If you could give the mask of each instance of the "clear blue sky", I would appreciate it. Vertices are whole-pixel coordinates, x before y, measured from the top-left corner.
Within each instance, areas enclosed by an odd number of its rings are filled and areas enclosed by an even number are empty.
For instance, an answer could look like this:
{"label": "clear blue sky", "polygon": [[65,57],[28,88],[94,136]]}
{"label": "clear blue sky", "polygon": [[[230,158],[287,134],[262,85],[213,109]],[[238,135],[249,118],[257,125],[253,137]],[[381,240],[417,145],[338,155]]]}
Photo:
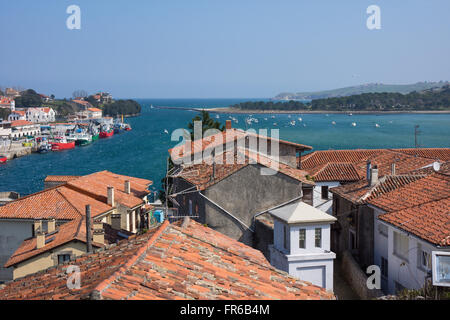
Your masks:
{"label": "clear blue sky", "polygon": [[[0,87],[17,85],[60,97],[70,97],[74,89],[83,89],[91,93],[97,90],[109,91],[116,97],[152,98],[271,97],[282,91],[304,91],[328,89],[371,82],[397,83],[450,80],[450,0],[413,0],[403,1],[381,0],[292,0],[269,1],[263,0],[69,0],[17,0],[11,1],[1,0],[0,19]],[[370,31],[366,27],[366,9],[371,3],[381,7],[381,30]],[[66,8],[73,3],[81,7],[81,30],[67,30],[66,25]]]}

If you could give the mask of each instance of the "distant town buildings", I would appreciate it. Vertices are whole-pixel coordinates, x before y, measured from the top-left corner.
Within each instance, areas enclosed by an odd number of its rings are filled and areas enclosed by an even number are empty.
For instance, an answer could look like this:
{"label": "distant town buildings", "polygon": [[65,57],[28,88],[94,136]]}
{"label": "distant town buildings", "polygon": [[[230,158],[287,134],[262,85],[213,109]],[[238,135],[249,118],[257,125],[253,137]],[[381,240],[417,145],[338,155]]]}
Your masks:
{"label": "distant town buildings", "polygon": [[26,119],[29,121],[36,123],[45,123],[54,122],[55,120],[56,112],[51,108],[47,107],[44,107],[40,108],[30,108],[26,109]]}
{"label": "distant town buildings", "polygon": [[10,133],[11,138],[33,137],[40,134],[40,125],[34,123],[26,120],[18,120],[16,121],[12,121],[11,124],[11,135]]}
{"label": "distant town buildings", "polygon": [[16,111],[12,111],[8,117],[8,121],[26,120],[26,111],[20,110],[14,110]]}
{"label": "distant town buildings", "polygon": [[5,96],[0,96],[0,108],[6,108],[12,110],[10,111],[14,111],[15,109],[15,102],[14,98]]}

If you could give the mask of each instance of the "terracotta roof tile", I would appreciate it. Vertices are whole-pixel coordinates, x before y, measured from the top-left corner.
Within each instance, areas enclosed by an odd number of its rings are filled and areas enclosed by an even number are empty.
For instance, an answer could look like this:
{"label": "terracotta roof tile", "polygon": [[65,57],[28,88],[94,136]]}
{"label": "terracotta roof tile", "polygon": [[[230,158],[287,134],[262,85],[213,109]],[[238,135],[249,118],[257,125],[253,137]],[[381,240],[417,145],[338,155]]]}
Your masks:
{"label": "terracotta roof tile", "polygon": [[380,219],[430,242],[439,246],[450,246],[450,198],[448,197],[444,199],[428,202],[420,205],[397,211],[387,213],[379,216]]}
{"label": "terracotta roof tile", "polygon": [[15,120],[17,121],[12,121],[11,124],[12,127],[17,127],[21,126],[34,125],[34,123],[30,121],[24,120]]}
{"label": "terracotta roof tile", "polygon": [[166,222],[158,229],[119,244],[110,249],[81,257],[70,263],[80,266],[81,271],[82,287],[78,290],[69,290],[66,286],[65,266],[60,266],[19,279],[9,283],[0,292],[0,299],[79,299],[89,297],[107,299],[281,299],[334,299],[333,294],[307,282],[296,279],[284,272],[277,270],[270,265],[260,252],[198,223],[191,221],[187,227],[182,228],[175,224],[170,225]]}
{"label": "terracotta roof tile", "polygon": [[82,176],[77,176],[59,175],[49,175],[45,178],[44,182],[67,182],[81,177]]}

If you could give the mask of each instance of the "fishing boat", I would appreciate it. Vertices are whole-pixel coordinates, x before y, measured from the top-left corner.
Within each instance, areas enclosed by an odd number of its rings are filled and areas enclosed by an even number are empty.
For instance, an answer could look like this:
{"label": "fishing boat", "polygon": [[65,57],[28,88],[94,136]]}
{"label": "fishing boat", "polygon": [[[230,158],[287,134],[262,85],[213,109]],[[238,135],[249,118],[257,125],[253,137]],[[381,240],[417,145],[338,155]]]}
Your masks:
{"label": "fishing boat", "polygon": [[50,143],[52,151],[57,151],[71,149],[75,148],[75,141],[66,141],[68,140],[64,137],[55,137]]}
{"label": "fishing boat", "polygon": [[124,124],[123,126],[123,130],[127,131],[131,131],[131,126],[128,124]]}
{"label": "fishing boat", "polygon": [[38,149],[38,153],[47,153],[52,150],[52,146],[50,144],[46,143],[42,144],[41,144]]}
{"label": "fishing boat", "polygon": [[78,146],[85,146],[90,144],[91,142],[92,144],[92,135],[91,135],[87,133],[82,133],[77,135],[77,139],[75,140],[75,144]]}
{"label": "fishing boat", "polygon": [[6,163],[7,161],[7,157],[4,155],[0,155],[0,163]]}
{"label": "fishing boat", "polygon": [[100,131],[99,136],[101,138],[107,138],[112,136],[113,134],[114,136],[114,130],[112,129],[108,126],[103,126]]}

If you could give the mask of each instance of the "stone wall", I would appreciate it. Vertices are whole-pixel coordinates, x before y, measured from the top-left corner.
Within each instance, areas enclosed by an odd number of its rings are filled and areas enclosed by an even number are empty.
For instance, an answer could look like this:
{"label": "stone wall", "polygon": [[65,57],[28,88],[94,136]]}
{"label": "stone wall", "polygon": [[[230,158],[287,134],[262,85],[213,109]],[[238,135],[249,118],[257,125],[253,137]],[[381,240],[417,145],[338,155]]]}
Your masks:
{"label": "stone wall", "polygon": [[366,273],[361,269],[349,251],[344,251],[341,255],[340,259],[341,265],[342,275],[360,298],[365,300],[372,299],[383,296],[382,291],[377,289],[369,289],[367,286],[367,281],[368,277]]}

